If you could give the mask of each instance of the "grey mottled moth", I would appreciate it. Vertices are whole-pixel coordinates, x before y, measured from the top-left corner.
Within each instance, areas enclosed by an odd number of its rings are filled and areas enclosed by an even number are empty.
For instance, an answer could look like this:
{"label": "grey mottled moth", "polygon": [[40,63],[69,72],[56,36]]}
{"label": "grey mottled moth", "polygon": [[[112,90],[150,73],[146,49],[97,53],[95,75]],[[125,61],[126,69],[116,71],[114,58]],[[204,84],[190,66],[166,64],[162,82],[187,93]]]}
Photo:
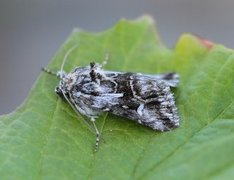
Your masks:
{"label": "grey mottled moth", "polygon": [[138,123],[159,131],[167,131],[175,128],[179,126],[179,119],[173,95],[170,88],[178,86],[179,80],[179,76],[175,73],[168,73],[152,75],[146,74],[126,72],[106,71],[101,67],[106,63],[100,64],[92,62],[87,67],[77,67],[68,73],[64,72],[63,67],[68,56],[76,46],[75,46],[69,50],[65,56],[61,68],[61,70],[56,73],[44,68],[45,71],[57,75],[60,79],[59,85],[55,88],[55,92],[61,97],[65,99],[80,116],[86,117],[91,121],[96,134],[96,139],[95,150],[97,150],[99,142],[99,132],[97,126],[96,128],[95,119],[103,112],[109,112],[115,115],[130,119]]}

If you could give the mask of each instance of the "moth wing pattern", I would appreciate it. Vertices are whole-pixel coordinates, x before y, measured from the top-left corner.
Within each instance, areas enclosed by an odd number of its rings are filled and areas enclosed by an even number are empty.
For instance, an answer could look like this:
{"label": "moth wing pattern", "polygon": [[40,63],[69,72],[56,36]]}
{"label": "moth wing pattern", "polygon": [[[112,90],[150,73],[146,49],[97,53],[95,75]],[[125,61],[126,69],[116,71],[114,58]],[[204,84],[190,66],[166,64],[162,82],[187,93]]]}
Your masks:
{"label": "moth wing pattern", "polygon": [[123,97],[119,98],[119,103],[115,105],[110,108],[110,112],[114,114],[119,116],[126,117],[139,123],[150,127],[155,130],[163,131],[167,131],[176,128],[179,124],[179,118],[177,114],[177,109],[175,105],[173,94],[171,91],[170,87],[174,87],[178,84],[178,80],[179,76],[174,73],[169,73],[158,75],[146,75],[135,73],[122,73],[117,75],[114,79],[117,83],[117,93],[123,93]]}
{"label": "moth wing pattern", "polygon": [[159,80],[163,80],[168,86],[173,87],[177,87],[179,83],[179,75],[177,73],[169,72],[171,73],[166,73],[154,75],[148,75],[151,79],[152,77],[153,82],[155,79],[156,81]]}
{"label": "moth wing pattern", "polygon": [[107,71],[103,70],[101,65],[94,63],[90,63],[90,66],[82,67],[78,67],[69,73],[66,73],[62,70],[58,72],[60,79],[59,86],[56,87],[56,93],[60,96],[66,99],[73,108],[79,115],[87,117],[93,124],[96,135],[96,140],[95,149],[97,149],[99,140],[99,133],[94,120],[103,112],[109,112],[115,115],[124,117],[149,127],[153,129],[153,130],[166,131],[173,129],[179,126],[179,120],[171,87],[176,87],[179,82],[179,75],[175,73],[167,73],[154,75],[137,73],[123,72]]}

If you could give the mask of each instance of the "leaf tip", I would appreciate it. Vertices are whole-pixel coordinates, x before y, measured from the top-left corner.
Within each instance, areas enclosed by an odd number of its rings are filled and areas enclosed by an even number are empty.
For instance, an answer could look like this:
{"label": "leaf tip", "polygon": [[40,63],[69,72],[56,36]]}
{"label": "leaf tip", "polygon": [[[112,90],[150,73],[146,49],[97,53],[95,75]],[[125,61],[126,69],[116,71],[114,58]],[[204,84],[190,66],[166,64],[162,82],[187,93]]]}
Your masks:
{"label": "leaf tip", "polygon": [[154,25],[155,24],[155,20],[154,19],[151,15],[145,14],[143,15],[138,17],[138,18],[130,20],[125,18],[121,18],[120,21],[121,22],[125,22],[140,23],[145,22],[150,25]]}
{"label": "leaf tip", "polygon": [[145,14],[141,16],[136,19],[136,21],[145,21],[149,23],[150,24],[155,24],[155,20],[154,19],[151,15]]}
{"label": "leaf tip", "polygon": [[199,36],[195,36],[200,43],[201,44],[209,50],[213,48],[214,44],[212,41],[205,39]]}
{"label": "leaf tip", "polygon": [[200,39],[197,38],[199,37],[188,33],[186,33],[182,35],[177,42],[175,48],[176,53],[182,54],[188,56],[193,55],[198,53],[199,54],[209,51],[214,45],[214,44],[208,41],[203,41]]}

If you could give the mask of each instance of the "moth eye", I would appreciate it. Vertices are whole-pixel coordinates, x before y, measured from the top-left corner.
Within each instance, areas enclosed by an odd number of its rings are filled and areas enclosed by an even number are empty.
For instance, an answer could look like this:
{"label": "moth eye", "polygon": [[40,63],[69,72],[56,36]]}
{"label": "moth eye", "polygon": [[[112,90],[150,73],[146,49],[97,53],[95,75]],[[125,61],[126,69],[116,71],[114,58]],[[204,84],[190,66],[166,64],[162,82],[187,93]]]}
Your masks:
{"label": "moth eye", "polygon": [[63,94],[61,88],[60,90],[59,86],[56,86],[55,91],[56,94],[62,98],[63,98]]}

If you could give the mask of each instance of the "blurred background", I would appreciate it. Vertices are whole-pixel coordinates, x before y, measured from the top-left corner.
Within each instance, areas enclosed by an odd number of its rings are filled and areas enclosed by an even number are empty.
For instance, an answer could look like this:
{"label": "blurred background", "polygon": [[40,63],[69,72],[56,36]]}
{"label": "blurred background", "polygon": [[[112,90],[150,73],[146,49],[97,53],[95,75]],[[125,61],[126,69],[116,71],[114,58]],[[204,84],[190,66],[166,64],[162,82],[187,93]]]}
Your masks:
{"label": "blurred background", "polygon": [[190,32],[215,42],[223,44],[234,49],[234,0],[133,0],[68,0],[17,0],[13,1],[7,0],[1,0],[0,3],[0,114],[9,113],[22,103],[41,70],[47,64],[59,47],[66,39],[74,27],[79,27],[86,30],[95,32],[104,30],[110,27],[119,19],[123,17],[135,19],[143,14],[150,14],[156,19],[158,30],[164,43],[169,47],[173,48],[173,46],[180,35],[185,32]]}

